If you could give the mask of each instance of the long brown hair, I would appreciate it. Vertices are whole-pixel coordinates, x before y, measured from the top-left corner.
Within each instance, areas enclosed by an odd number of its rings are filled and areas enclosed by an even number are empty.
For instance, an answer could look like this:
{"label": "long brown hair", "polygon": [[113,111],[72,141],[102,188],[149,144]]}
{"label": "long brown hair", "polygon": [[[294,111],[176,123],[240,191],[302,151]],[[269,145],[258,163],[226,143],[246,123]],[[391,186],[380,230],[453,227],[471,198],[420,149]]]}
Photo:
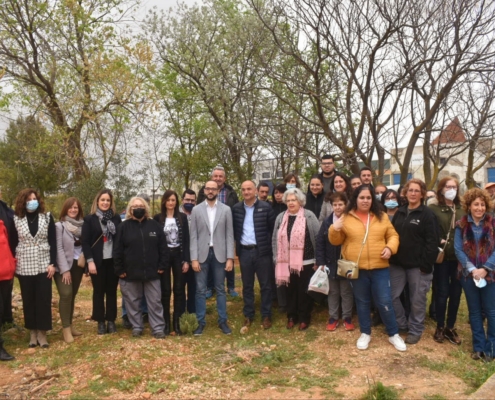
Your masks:
{"label": "long brown hair", "polygon": [[63,205],[61,210],[59,219],[60,221],[64,221],[66,216],[68,215],[68,210],[75,204],[77,204],[78,208],[78,213],[75,219],[79,220],[83,219],[84,215],[82,205],[80,201],[75,197],[71,197],[67,199],[66,199]]}
{"label": "long brown hair", "polygon": [[26,206],[27,198],[33,193],[34,193],[39,203],[39,206],[37,210],[40,214],[45,212],[45,205],[39,194],[35,189],[31,188],[27,188],[20,191],[17,196],[15,202],[15,215],[21,218],[25,217],[27,211]]}
{"label": "long brown hair", "polygon": [[452,180],[455,181],[457,187],[457,191],[456,196],[452,202],[456,205],[460,205],[461,201],[460,199],[459,188],[459,183],[457,179],[451,176],[449,176],[441,179],[437,187],[437,197],[438,203],[442,205],[446,205],[445,196],[444,198],[443,190],[445,187],[448,181]]}
{"label": "long brown hair", "polygon": [[98,208],[98,202],[100,197],[104,194],[108,194],[110,198],[111,202],[110,210],[111,208],[114,214],[116,214],[116,210],[113,195],[110,189],[103,189],[99,191],[95,197],[91,207],[90,214],[96,214],[96,212]]}
{"label": "long brown hair", "polygon": [[174,210],[174,217],[179,223],[180,225],[179,204],[179,198],[177,193],[173,190],[168,190],[164,192],[164,193],[161,200],[161,206],[160,223],[164,223],[167,217],[167,212],[166,203],[170,197],[175,196],[176,200],[176,204]]}

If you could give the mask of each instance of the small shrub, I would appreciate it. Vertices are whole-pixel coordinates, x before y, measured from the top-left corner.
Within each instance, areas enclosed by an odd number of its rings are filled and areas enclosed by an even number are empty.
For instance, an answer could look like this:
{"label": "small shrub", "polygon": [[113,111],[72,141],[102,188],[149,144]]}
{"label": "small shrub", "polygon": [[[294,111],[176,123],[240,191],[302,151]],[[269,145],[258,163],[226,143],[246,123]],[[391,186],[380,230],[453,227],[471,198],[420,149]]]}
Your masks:
{"label": "small shrub", "polygon": [[370,384],[370,388],[368,390],[361,399],[364,400],[398,400],[399,398],[397,391],[394,388],[385,386],[380,382],[375,382],[377,383]]}
{"label": "small shrub", "polygon": [[180,327],[183,334],[191,334],[193,331],[197,329],[199,325],[197,321],[196,314],[190,314],[186,312],[180,317]]}

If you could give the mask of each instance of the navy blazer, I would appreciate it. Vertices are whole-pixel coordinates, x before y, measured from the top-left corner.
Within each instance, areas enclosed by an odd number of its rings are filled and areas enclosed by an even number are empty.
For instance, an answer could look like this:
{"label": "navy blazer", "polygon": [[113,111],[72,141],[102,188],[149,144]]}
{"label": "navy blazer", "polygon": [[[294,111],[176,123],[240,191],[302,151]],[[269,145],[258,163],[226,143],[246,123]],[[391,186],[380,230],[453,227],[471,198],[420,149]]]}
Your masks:
{"label": "navy blazer", "polygon": [[[86,260],[93,259],[97,268],[103,263],[103,237],[99,237],[103,234],[98,216],[95,214],[91,214],[84,217],[84,222],[82,227],[81,242],[84,255]],[[111,221],[115,224],[116,228],[122,222],[120,216],[117,214],[112,217]]]}

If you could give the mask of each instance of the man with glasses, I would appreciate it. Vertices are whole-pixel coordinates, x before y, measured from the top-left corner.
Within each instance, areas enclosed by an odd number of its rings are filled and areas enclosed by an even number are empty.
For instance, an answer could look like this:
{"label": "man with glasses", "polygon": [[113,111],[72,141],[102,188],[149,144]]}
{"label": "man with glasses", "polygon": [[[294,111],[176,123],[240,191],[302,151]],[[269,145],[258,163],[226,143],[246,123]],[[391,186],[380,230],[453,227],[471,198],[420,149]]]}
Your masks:
{"label": "man with glasses", "polygon": [[330,189],[330,184],[332,180],[336,170],[335,169],[334,159],[333,155],[327,155],[322,156],[321,165],[320,163],[322,172],[319,175],[323,181],[324,189],[324,193],[328,193]]}
{"label": "man with glasses", "polygon": [[230,335],[231,331],[227,323],[226,297],[224,284],[226,271],[232,271],[234,264],[234,241],[232,215],[230,208],[218,200],[219,187],[215,181],[208,181],[203,189],[207,199],[193,208],[191,215],[190,244],[190,254],[192,267],[195,272],[196,282],[196,314],[199,326],[193,333],[196,336],[201,336],[206,325],[206,296],[208,272],[212,272],[214,285],[217,295],[216,299],[219,327],[224,334]]}
{"label": "man with glasses", "polygon": [[[218,200],[222,203],[232,208],[235,204],[239,202],[238,197],[232,186],[226,184],[226,174],[224,169],[221,165],[217,165],[213,170],[211,174],[211,180],[215,182],[218,186],[219,191],[218,194]],[[228,293],[233,297],[238,297],[238,294],[235,289],[235,270],[233,267],[232,270],[228,271],[226,275]],[[210,275],[208,278],[208,282],[207,299],[213,296],[213,279]],[[198,204],[204,201],[206,197],[204,187],[202,187],[198,194]]]}

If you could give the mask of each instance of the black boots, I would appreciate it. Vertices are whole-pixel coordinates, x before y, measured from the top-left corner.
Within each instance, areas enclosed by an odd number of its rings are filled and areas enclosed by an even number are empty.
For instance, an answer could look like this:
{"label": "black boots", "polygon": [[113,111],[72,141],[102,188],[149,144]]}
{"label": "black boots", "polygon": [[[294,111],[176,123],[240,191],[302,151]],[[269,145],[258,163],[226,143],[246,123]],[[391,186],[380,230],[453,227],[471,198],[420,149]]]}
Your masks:
{"label": "black boots", "polygon": [[10,361],[15,359],[16,358],[11,355],[4,349],[3,344],[0,344],[0,361]]}
{"label": "black boots", "polygon": [[183,334],[180,328],[180,320],[179,316],[177,316],[174,312],[173,319],[173,328],[177,336],[181,336]]}
{"label": "black boots", "polygon": [[98,335],[102,335],[106,334],[106,329],[107,331],[106,324],[104,321],[100,321],[102,322],[98,322],[97,333]]}

